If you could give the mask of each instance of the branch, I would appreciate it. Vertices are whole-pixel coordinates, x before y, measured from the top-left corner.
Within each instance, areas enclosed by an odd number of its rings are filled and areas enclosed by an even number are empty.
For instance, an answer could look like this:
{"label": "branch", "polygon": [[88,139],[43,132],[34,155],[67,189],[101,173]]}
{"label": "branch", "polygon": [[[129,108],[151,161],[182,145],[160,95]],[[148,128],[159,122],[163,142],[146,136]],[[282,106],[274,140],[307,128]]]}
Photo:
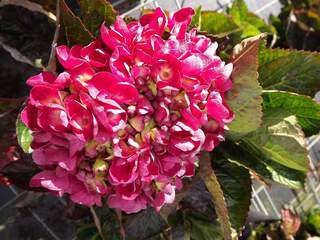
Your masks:
{"label": "branch", "polygon": [[93,219],[99,234],[101,236],[102,240],[106,240],[106,239],[102,232],[101,223],[93,207],[91,205],[90,209]]}
{"label": "branch", "polygon": [[51,50],[49,59],[47,68],[48,68],[49,71],[56,72],[56,51],[57,43],[59,38],[60,26],[61,28],[60,20],[61,16],[60,15],[60,0],[57,0],[56,7],[56,27],[53,39],[51,46]]}
{"label": "branch", "polygon": [[42,66],[38,66],[27,57],[25,56],[16,49],[4,43],[3,39],[0,36],[0,46],[11,55],[12,58],[17,61],[20,62],[24,63],[36,68],[42,68]]}

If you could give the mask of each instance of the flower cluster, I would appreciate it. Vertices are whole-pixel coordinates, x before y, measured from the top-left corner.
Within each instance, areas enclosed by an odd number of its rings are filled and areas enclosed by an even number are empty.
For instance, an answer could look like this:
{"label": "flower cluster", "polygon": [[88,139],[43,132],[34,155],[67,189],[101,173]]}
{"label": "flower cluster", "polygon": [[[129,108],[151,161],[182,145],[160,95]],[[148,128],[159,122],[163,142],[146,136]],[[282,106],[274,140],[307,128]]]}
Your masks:
{"label": "flower cluster", "polygon": [[201,151],[211,151],[223,138],[225,124],[231,121],[233,116],[224,99],[224,94],[233,86],[230,77],[233,65],[224,63],[216,54],[217,43],[203,35],[198,34],[196,29],[188,30],[195,10],[187,7],[176,12],[169,18],[159,7],[154,12],[144,15],[138,20],[127,24],[119,16],[112,27],[101,26],[100,37],[86,46],[76,45],[71,47],[59,46],[56,50],[57,58],[66,71],[57,75],[46,71],[27,80],[27,84],[32,87],[27,104],[21,114],[22,121],[33,131],[32,149],[34,162],[43,170],[33,177],[30,183],[32,187],[43,187],[58,195],[69,194],[72,201],[89,206],[94,205],[102,205],[102,198],[106,197],[109,207],[121,209],[127,213],[137,212],[149,205],[158,210],[166,203],[172,203],[175,197],[175,190],[182,187],[181,178],[194,176],[195,164]]}

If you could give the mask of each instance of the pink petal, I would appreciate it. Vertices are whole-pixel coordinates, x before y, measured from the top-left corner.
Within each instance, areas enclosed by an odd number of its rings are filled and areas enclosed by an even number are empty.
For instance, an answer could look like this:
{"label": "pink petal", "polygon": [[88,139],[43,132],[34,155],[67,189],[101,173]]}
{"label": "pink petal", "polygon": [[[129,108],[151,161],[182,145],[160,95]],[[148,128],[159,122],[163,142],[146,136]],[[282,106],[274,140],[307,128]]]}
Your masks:
{"label": "pink petal", "polygon": [[65,102],[66,109],[70,120],[70,124],[72,127],[73,131],[82,141],[86,141],[92,139],[97,130],[96,128],[96,124],[95,120],[92,115],[88,109],[80,103],[75,100],[69,99],[68,98]]}
{"label": "pink petal", "polygon": [[110,179],[115,185],[120,184],[126,184],[134,182],[137,178],[138,177],[137,166],[137,161],[125,162],[123,162],[116,158],[114,158],[112,162],[111,166],[109,170],[109,177]]}
{"label": "pink petal", "polygon": [[147,208],[147,202],[144,198],[140,197],[139,197],[134,200],[126,200],[114,194],[115,195],[110,195],[108,199],[108,205],[110,208],[114,208],[119,209],[127,213],[128,214],[135,213]]}
{"label": "pink petal", "polygon": [[48,131],[63,132],[67,130],[68,126],[68,120],[66,112],[63,110],[55,108],[46,108],[44,109],[39,111],[37,122],[40,127],[45,130]]}
{"label": "pink petal", "polygon": [[68,46],[62,45],[56,48],[56,51],[58,59],[62,66],[67,69],[71,69],[79,65],[84,62],[84,60],[80,58],[81,45],[74,45],[70,50]]}
{"label": "pink petal", "polygon": [[194,16],[195,13],[193,9],[188,7],[189,8],[183,8],[174,13],[171,19],[170,26],[171,30],[171,34],[176,36],[179,39],[183,39],[187,30],[188,30],[190,24],[193,16]]}
{"label": "pink petal", "polygon": [[38,112],[37,108],[29,104],[22,110],[21,115],[21,119],[24,124],[29,128],[32,130],[36,130],[40,128],[39,127],[37,123],[37,116]]}
{"label": "pink petal", "polygon": [[31,89],[30,96],[30,104],[34,105],[36,107],[45,107],[60,108],[62,107],[61,94],[58,89],[51,87],[43,85],[37,85]]}
{"label": "pink petal", "polygon": [[50,191],[57,192],[61,197],[69,185],[69,181],[67,176],[63,177],[57,177],[54,170],[48,171],[50,170],[45,170],[41,172],[32,177],[30,184],[31,187],[43,187],[49,189]]}

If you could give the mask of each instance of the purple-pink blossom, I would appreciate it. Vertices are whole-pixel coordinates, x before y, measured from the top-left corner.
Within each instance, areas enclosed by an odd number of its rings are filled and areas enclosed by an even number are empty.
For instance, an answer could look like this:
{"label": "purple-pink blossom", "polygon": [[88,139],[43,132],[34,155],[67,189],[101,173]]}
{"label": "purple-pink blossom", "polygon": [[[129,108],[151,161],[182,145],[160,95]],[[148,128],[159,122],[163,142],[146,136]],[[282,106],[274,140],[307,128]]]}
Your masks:
{"label": "purple-pink blossom", "polygon": [[224,139],[223,135],[227,125],[234,117],[224,98],[226,92],[232,88],[231,80],[232,64],[225,64],[216,53],[218,44],[189,26],[195,11],[190,8],[181,9],[169,17],[158,7],[154,12],[143,16],[137,21],[126,24],[120,16],[110,28],[102,24],[99,37],[86,46],[59,46],[56,51],[58,59],[64,70],[58,75],[45,71],[27,80],[27,84],[32,87],[27,104],[21,114],[22,121],[33,131],[32,152],[34,162],[43,170],[33,177],[30,183],[31,187],[43,187],[60,196],[67,193],[72,201],[89,206],[102,204],[102,198],[106,199],[109,207],[120,209],[127,213],[137,212],[150,206],[160,210],[163,205],[174,201],[176,190],[181,188],[183,177],[192,177],[195,172],[195,165],[202,151],[211,151]]}

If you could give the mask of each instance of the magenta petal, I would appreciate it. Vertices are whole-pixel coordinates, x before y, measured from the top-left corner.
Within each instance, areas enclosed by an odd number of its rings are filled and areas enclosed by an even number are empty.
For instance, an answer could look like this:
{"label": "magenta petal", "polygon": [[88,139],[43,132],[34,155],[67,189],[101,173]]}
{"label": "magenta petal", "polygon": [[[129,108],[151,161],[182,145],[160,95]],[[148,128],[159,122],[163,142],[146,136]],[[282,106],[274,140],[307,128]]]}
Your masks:
{"label": "magenta petal", "polygon": [[138,176],[137,167],[137,161],[126,162],[123,162],[119,159],[113,159],[111,166],[109,170],[109,177],[111,181],[115,184],[126,184],[134,182]]}
{"label": "magenta petal", "polygon": [[183,39],[187,30],[188,30],[190,24],[193,16],[194,16],[195,13],[193,9],[188,7],[189,8],[183,8],[174,13],[171,20],[171,34],[176,36],[179,39]]}
{"label": "magenta petal", "polygon": [[167,18],[165,14],[161,8],[156,8],[153,13],[143,15],[139,20],[141,26],[143,26],[145,30],[152,30],[153,33],[156,33],[161,36],[163,33],[167,24]]}
{"label": "magenta petal", "polygon": [[133,200],[139,196],[140,192],[140,188],[135,182],[133,183],[132,183],[124,185],[119,185],[116,187],[117,195],[121,196],[124,200]]}
{"label": "magenta petal", "polygon": [[174,88],[175,89],[179,89],[181,86],[181,76],[180,72],[181,68],[181,64],[180,62],[177,58],[172,55],[166,54],[162,54],[164,55],[161,55],[154,61],[152,69],[152,75],[154,79],[155,79],[157,83],[157,87],[161,89],[165,89],[169,88],[170,89]]}
{"label": "magenta petal", "polygon": [[41,172],[32,177],[30,184],[31,187],[43,187],[48,189],[51,191],[56,192],[61,196],[69,186],[69,181],[67,176],[63,177],[57,177],[55,171],[53,171],[45,170]]}
{"label": "magenta petal", "polygon": [[108,91],[110,93],[110,97],[120,103],[132,104],[136,104],[139,94],[138,90],[132,85],[133,84],[122,82],[124,83],[120,83],[113,85],[111,85]]}
{"label": "magenta petal", "polygon": [[63,67],[67,69],[71,69],[79,65],[84,62],[84,60],[80,58],[80,52],[82,47],[79,45],[74,45],[70,50],[67,46],[63,45],[62,46],[58,46],[56,49],[57,56],[59,61]]}
{"label": "magenta petal", "polygon": [[80,93],[80,98],[83,103],[91,108],[99,122],[101,124],[108,130],[111,131],[116,132],[119,130],[124,128],[126,124],[127,118],[127,114],[125,110],[121,108],[121,107],[118,103],[111,99],[103,99],[97,98],[102,101],[100,102],[99,102],[93,99],[88,95],[84,93]]}
{"label": "magenta petal", "polygon": [[39,85],[32,88],[30,94],[30,104],[34,105],[36,107],[45,107],[60,108],[62,107],[61,96],[59,90],[55,88],[43,85]]}
{"label": "magenta petal", "polygon": [[144,198],[140,197],[139,197],[134,200],[126,200],[114,194],[115,195],[110,195],[108,199],[108,205],[110,208],[114,208],[119,209],[127,213],[128,214],[135,213],[147,208],[147,202]]}
{"label": "magenta petal", "polygon": [[37,123],[37,118],[38,112],[37,108],[29,104],[22,110],[21,115],[21,119],[22,121],[26,126],[32,130],[36,130],[40,128],[39,127]]}
{"label": "magenta petal", "polygon": [[96,74],[87,82],[88,86],[87,87],[91,96],[95,99],[100,92],[100,91],[104,90],[108,91],[112,85],[114,85],[118,83],[118,79],[115,76],[108,72],[100,72]]}
{"label": "magenta petal", "polygon": [[102,40],[105,44],[107,46],[111,49],[113,50],[117,47],[115,46],[124,45],[128,45],[130,44],[132,40],[132,36],[126,24],[122,18],[118,17],[117,18],[113,26],[110,27],[110,29],[105,26],[105,23],[102,24],[100,30],[100,35]]}
{"label": "magenta petal", "polygon": [[65,102],[66,107],[68,116],[69,116],[70,121],[70,125],[72,126],[73,131],[80,139],[84,141],[89,140],[93,138],[95,132],[96,124],[92,115],[85,106],[84,106],[80,103],[76,101],[71,99],[67,99]]}
{"label": "magenta petal", "polygon": [[84,59],[93,66],[96,67],[100,68],[105,67],[108,65],[107,63],[109,59],[110,55],[103,49],[102,48],[100,42],[96,40],[92,42],[86,46],[82,48],[80,54],[83,59]]}
{"label": "magenta petal", "polygon": [[208,100],[206,105],[209,116],[216,120],[216,121],[220,122],[228,120],[231,117],[232,113],[224,104],[221,95],[217,92],[213,92],[209,95]]}
{"label": "magenta petal", "polygon": [[63,110],[55,108],[46,108],[44,109],[39,111],[38,118],[38,125],[42,128],[47,131],[51,131],[62,132],[66,131],[68,126],[68,120],[66,112]]}
{"label": "magenta petal", "polygon": [[34,160],[38,165],[43,166],[47,166],[57,164],[64,169],[71,171],[75,169],[76,161],[75,159],[69,157],[69,153],[68,149],[63,147],[60,147],[53,145],[48,144],[40,148],[34,150],[33,155],[32,155]]}
{"label": "magenta petal", "polygon": [[131,65],[131,60],[132,62],[133,57],[128,49],[123,46],[117,46],[112,54],[109,62],[109,66],[112,73],[119,76],[123,78],[127,78],[130,77],[130,70],[129,65]]}
{"label": "magenta petal", "polygon": [[96,204],[96,205],[101,206],[102,204],[100,195],[96,193],[92,193],[88,192],[84,187],[84,189],[78,192],[70,194],[70,198],[73,202],[90,207]]}
{"label": "magenta petal", "polygon": [[157,109],[156,107],[155,118],[156,122],[161,125],[169,121],[170,119],[170,112],[167,106],[162,102],[161,102],[159,106],[158,107]]}
{"label": "magenta petal", "polygon": [[43,72],[37,75],[33,76],[29,78],[28,78],[26,83],[30,86],[35,86],[41,84],[50,84],[54,82],[56,78],[56,77],[53,73],[46,71]]}
{"label": "magenta petal", "polygon": [[140,115],[152,114],[154,111],[154,110],[150,102],[147,98],[142,95],[140,95],[137,103],[137,113]]}

